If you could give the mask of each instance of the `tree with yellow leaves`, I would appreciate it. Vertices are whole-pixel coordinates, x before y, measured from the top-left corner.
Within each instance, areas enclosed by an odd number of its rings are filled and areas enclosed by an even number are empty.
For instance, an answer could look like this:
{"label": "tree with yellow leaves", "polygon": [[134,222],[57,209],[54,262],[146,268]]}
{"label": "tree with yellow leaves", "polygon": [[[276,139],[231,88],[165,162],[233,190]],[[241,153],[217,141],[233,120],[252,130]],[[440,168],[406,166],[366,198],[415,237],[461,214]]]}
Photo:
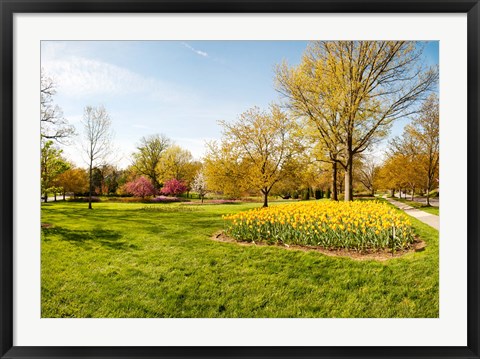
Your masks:
{"label": "tree with yellow leaves", "polygon": [[204,159],[204,171],[206,187],[213,192],[219,192],[226,196],[233,198],[239,198],[248,190],[246,180],[249,176],[249,169],[245,162],[241,160],[231,144],[225,141],[218,142],[213,141],[206,144],[207,153]]}
{"label": "tree with yellow leaves", "polygon": [[299,65],[293,68],[284,63],[277,70],[277,89],[285,95],[293,112],[318,130],[318,138],[328,150],[332,163],[339,163],[345,168],[345,201],[353,200],[353,165],[354,157],[368,149],[371,144],[386,136],[392,123],[397,119],[408,116],[418,111],[418,102],[424,98],[425,94],[435,86],[438,78],[438,70],[434,68],[425,68],[420,65],[422,49],[416,42],[400,41],[316,41],[309,45]]}
{"label": "tree with yellow leaves", "polygon": [[439,161],[440,157],[439,148],[439,103],[438,98],[435,94],[431,94],[423,104],[417,117],[412,122],[410,129],[410,136],[415,139],[419,150],[422,154],[422,159],[419,161],[418,166],[425,182],[426,195],[427,205],[430,205],[430,197],[429,193],[439,185]]}
{"label": "tree with yellow leaves", "polygon": [[182,180],[189,188],[195,176],[201,167],[201,165],[198,161],[194,161],[193,157],[190,151],[182,148],[177,145],[172,145],[164,151],[158,162],[157,168],[158,178],[159,182],[164,183],[169,180],[173,179]]}
{"label": "tree with yellow leaves", "polygon": [[289,164],[300,147],[297,124],[276,106],[272,105],[269,112],[263,111],[256,107],[252,108],[241,114],[237,121],[230,123],[223,121],[219,123],[223,126],[223,136],[220,143],[211,143],[206,157],[205,164],[207,180],[210,188],[226,188],[233,189],[239,192],[251,189],[260,191],[264,199],[263,206],[268,207],[268,196],[274,185],[279,182],[289,169]]}
{"label": "tree with yellow leaves", "polygon": [[421,189],[426,192],[427,204],[430,205],[429,192],[438,186],[439,164],[439,114],[438,99],[436,95],[432,94],[422,105],[419,112],[409,125],[405,126],[402,136],[394,138],[390,144],[390,161],[394,160],[399,170],[387,165],[388,171],[391,174],[386,173],[387,178],[391,176],[403,181],[403,185],[411,190],[413,199],[415,189]]}
{"label": "tree with yellow leaves", "polygon": [[65,199],[65,193],[69,192],[73,193],[73,197],[75,197],[75,193],[82,193],[88,191],[88,174],[84,169],[72,167],[64,172],[58,176],[57,183],[62,188],[63,196],[64,201]]}

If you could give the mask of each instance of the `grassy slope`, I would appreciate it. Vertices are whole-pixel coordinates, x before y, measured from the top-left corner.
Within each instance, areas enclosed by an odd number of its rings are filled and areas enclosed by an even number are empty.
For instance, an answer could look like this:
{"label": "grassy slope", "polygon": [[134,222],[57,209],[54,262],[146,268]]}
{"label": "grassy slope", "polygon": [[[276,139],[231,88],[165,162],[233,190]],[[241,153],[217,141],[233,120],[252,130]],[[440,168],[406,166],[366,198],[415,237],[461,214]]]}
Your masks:
{"label": "grassy slope", "polygon": [[429,206],[425,204],[412,201],[405,199],[394,198],[394,200],[404,203],[418,209],[431,214],[438,215],[439,215],[439,207]]}
{"label": "grassy slope", "polygon": [[414,253],[384,262],[364,261],[329,257],[313,252],[294,251],[276,247],[258,247],[216,242],[210,239],[212,234],[223,227],[221,215],[259,206],[258,204],[222,205],[134,204],[94,203],[94,210],[89,211],[85,203],[53,203],[42,205],[42,222],[54,224],[54,228],[42,229],[42,317],[389,317],[438,317],[438,232],[412,218],[418,234],[429,244],[424,252]]}

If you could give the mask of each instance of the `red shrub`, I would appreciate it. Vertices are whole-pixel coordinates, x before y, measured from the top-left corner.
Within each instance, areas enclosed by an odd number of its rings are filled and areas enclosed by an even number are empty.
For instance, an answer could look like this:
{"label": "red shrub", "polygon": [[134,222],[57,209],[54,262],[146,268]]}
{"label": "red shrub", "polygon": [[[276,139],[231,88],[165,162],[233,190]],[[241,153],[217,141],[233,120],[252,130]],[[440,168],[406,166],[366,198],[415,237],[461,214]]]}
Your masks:
{"label": "red shrub", "polygon": [[155,190],[153,186],[149,180],[142,176],[138,178],[133,181],[126,183],[124,188],[126,192],[135,196],[143,198],[147,196],[151,196],[155,194]]}
{"label": "red shrub", "polygon": [[167,195],[172,195],[176,196],[181,194],[187,191],[187,187],[184,182],[174,178],[170,180],[165,182],[163,188],[161,189],[161,193]]}

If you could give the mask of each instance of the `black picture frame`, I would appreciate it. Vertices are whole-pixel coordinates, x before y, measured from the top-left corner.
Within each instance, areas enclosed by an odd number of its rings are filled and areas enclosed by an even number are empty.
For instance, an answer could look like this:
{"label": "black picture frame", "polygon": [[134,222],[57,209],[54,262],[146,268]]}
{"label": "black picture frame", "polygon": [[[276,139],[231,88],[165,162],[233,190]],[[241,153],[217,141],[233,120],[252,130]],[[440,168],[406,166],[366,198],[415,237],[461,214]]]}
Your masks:
{"label": "black picture frame", "polygon": [[[0,169],[0,257],[0,354],[2,358],[66,358],[70,357],[83,358],[157,358],[265,358],[269,357],[296,358],[320,357],[325,358],[373,357],[420,358],[479,358],[479,307],[480,267],[479,236],[480,232],[479,209],[480,198],[478,187],[480,183],[479,172],[480,151],[479,110],[479,65],[479,37],[480,5],[478,0],[406,0],[402,1],[370,0],[361,1],[345,0],[303,0],[295,2],[291,0],[234,0],[230,1],[214,0],[144,0],[102,1],[88,0],[77,1],[57,0],[19,1],[0,0],[1,42],[1,67],[0,80],[2,87],[0,102],[1,114]],[[13,16],[17,13],[96,13],[108,13],[271,13],[467,13],[468,26],[468,170],[468,252],[467,256],[468,274],[468,296],[467,346],[463,347],[247,347],[25,347],[13,347],[13,239],[13,209],[15,205],[12,192],[15,185],[13,173]]]}

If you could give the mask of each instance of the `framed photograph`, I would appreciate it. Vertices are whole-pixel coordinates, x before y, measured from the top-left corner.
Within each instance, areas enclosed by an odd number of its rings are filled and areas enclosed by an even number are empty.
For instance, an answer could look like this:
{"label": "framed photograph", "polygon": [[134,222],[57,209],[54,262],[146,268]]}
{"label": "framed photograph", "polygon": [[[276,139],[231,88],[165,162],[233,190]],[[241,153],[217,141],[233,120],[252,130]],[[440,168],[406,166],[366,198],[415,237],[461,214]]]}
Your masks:
{"label": "framed photograph", "polygon": [[132,1],[29,2],[1,0],[1,214],[0,353],[2,358],[39,357],[181,357],[358,357],[479,358],[479,145],[479,1],[313,1],[309,2],[235,1],[136,2]]}

